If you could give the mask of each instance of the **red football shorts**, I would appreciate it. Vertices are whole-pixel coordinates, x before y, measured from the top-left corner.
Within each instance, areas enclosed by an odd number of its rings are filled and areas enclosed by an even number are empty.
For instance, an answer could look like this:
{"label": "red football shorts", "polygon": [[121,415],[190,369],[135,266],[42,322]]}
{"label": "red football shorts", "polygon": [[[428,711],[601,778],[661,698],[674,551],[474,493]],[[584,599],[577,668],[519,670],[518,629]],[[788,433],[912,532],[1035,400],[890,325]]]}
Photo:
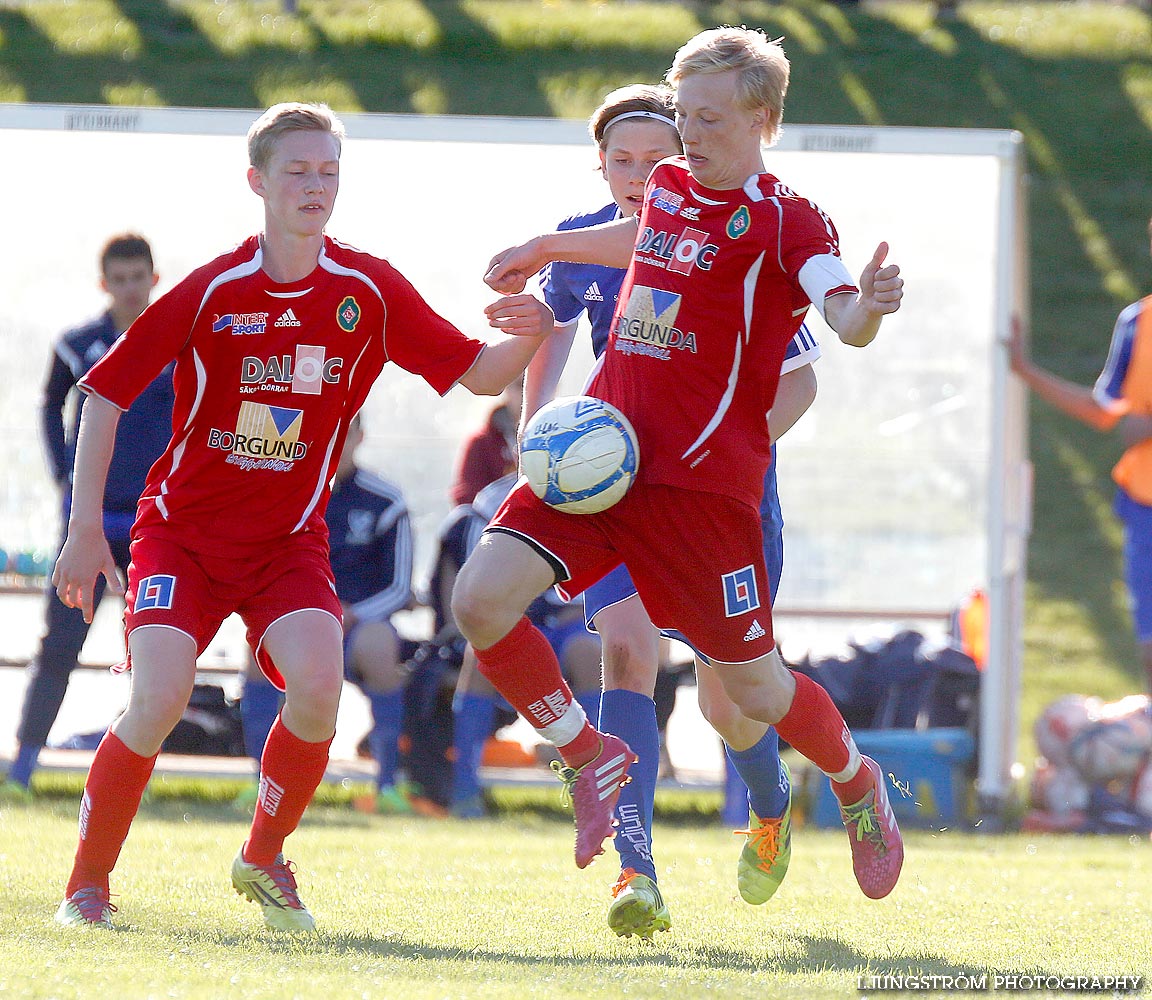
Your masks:
{"label": "red football shorts", "polygon": [[125,605],[125,637],[141,625],[163,625],[182,631],[194,640],[198,656],[207,648],[227,615],[238,613],[246,625],[246,639],[265,675],[281,691],[285,682],[261,644],[269,626],[282,617],[306,609],[323,610],[341,621],[341,608],[335,589],[326,540],[312,533],[286,537],[271,551],[251,552],[240,558],[234,552],[218,556],[192,552],[168,538],[147,534],[132,541]]}
{"label": "red football shorts", "polygon": [[767,654],[774,648],[769,589],[764,559],[759,510],[731,497],[656,484],[636,483],[618,504],[599,514],[560,513],[540,501],[523,480],[508,497],[487,529],[509,533],[527,542],[557,570],[558,589],[566,597],[574,597],[624,561],[650,618],[658,628],[679,630],[696,648],[714,661],[743,663]]}

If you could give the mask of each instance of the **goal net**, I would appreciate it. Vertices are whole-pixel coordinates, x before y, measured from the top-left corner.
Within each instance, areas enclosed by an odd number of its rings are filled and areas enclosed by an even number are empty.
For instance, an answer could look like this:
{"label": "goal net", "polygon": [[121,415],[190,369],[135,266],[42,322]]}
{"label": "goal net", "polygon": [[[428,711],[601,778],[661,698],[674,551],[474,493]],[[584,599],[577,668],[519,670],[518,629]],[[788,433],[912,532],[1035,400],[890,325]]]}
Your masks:
{"label": "goal net", "polygon": [[[1021,605],[1028,500],[1023,400],[998,342],[1026,300],[1020,142],[1016,133],[993,131],[789,126],[767,157],[768,169],[823,208],[838,223],[847,267],[856,275],[883,239],[907,278],[905,305],[865,351],[842,346],[812,311],[809,322],[823,346],[817,402],[779,446],[780,489],[785,518],[786,564],[778,614],[904,619],[943,617],[976,587],[988,593],[990,614],[989,655],[983,683],[979,792],[992,803],[1005,796],[1015,741]],[[151,239],[164,289],[262,225],[261,204],[246,186],[244,135],[256,112],[0,104],[0,125],[11,162],[24,164],[17,197],[10,198],[3,264],[7,288],[0,300],[0,360],[6,383],[0,395],[0,464],[6,471],[0,514],[0,548],[51,551],[58,533],[58,497],[45,472],[38,427],[38,398],[55,336],[103,307],[97,272],[98,249],[109,235],[132,228]],[[493,296],[480,280],[493,253],[609,199],[583,122],[349,114],[340,198],[329,230],[335,237],[391,260],[439,311],[472,335],[488,335],[481,309]],[[493,402],[456,389],[441,401],[423,383],[389,366],[366,404],[364,462],[404,487],[418,536],[418,568],[428,563],[461,439],[484,421]],[[562,387],[577,391],[592,360],[587,346],[577,348]]]}

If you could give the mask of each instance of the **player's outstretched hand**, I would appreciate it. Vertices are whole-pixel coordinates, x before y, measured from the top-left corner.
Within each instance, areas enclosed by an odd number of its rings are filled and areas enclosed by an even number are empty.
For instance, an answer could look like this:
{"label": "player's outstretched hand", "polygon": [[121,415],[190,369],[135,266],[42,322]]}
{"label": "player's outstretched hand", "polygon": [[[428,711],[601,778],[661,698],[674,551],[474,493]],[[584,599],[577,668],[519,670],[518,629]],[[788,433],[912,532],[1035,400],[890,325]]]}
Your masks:
{"label": "player's outstretched hand", "polygon": [[490,326],[503,332],[517,336],[539,336],[551,333],[554,327],[554,315],[548,305],[531,294],[522,293],[513,295],[506,295],[487,306],[485,310]]}
{"label": "player's outstretched hand", "polygon": [[1011,368],[1017,375],[1023,375],[1030,362],[1029,352],[1025,342],[1022,320],[1016,315],[1012,315],[1009,338],[1007,342],[1008,354]]}
{"label": "player's outstretched hand", "polygon": [[887,242],[881,242],[874,253],[873,257],[862,273],[860,279],[861,298],[860,303],[868,312],[879,315],[886,315],[894,313],[900,308],[903,292],[904,281],[900,276],[900,267],[894,264],[884,265],[889,249]]}
{"label": "player's outstretched hand", "polygon": [[109,588],[113,593],[122,594],[123,590],[116,565],[105,537],[101,531],[70,531],[54,568],[52,581],[59,599],[67,606],[81,608],[85,622],[92,624],[94,612],[94,592],[96,580],[101,573],[105,576]]}
{"label": "player's outstretched hand", "polygon": [[493,257],[489,264],[489,268],[484,280],[493,289],[504,294],[513,294],[522,292],[529,278],[549,262],[540,255],[536,239],[524,244],[507,249]]}

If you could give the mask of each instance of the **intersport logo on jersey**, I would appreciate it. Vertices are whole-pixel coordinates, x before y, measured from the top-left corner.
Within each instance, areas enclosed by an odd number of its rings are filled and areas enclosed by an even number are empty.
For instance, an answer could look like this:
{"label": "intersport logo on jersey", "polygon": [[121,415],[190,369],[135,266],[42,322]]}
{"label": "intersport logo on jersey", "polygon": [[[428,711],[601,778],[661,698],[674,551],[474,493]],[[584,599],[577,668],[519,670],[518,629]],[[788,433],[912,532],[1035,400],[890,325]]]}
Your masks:
{"label": "intersport logo on jersey", "polygon": [[696,266],[703,271],[710,271],[720,246],[709,241],[709,233],[689,226],[681,234],[645,227],[636,248],[636,252],[655,259],[649,261],[673,273],[689,275]]}
{"label": "intersport logo on jersey", "polygon": [[326,359],[326,348],[308,345],[297,345],[294,357],[286,354],[264,358],[249,355],[243,359],[241,374],[241,393],[252,393],[262,388],[273,391],[317,395],[321,393],[324,384],[339,384],[343,363],[343,358]]}
{"label": "intersport logo on jersey", "polygon": [[268,312],[255,312],[253,313],[232,313],[216,316],[213,321],[212,328],[212,333],[220,333],[230,329],[232,336],[245,336],[263,334],[267,328]]}

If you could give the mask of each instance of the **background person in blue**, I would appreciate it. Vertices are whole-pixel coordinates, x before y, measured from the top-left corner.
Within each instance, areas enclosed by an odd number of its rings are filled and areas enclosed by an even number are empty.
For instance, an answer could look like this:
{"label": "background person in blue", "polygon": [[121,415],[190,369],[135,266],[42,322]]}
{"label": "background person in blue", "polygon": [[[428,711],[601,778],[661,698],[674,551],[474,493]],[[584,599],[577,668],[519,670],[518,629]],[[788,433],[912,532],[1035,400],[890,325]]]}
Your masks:
{"label": "background person in blue", "polygon": [[[407,505],[398,487],[355,464],[355,452],[365,437],[360,414],[352,419],[336,472],[325,518],[329,533],[330,559],[343,614],[345,677],[361,688],[371,707],[372,727],[367,740],[377,765],[376,792],[371,811],[396,815],[413,811],[405,788],[397,780],[399,741],[403,725],[405,688],[409,675],[406,663],[415,644],[401,638],[391,621],[393,615],[412,606],[413,535]],[[258,765],[264,744],[280,709],[281,695],[249,660],[240,703],[246,749]],[[249,809],[256,803],[255,785],[237,796],[236,806]]]}
{"label": "background person in blue", "polygon": [[[599,632],[603,648],[603,689],[598,728],[624,739],[639,757],[618,799],[615,843],[622,865],[608,913],[608,924],[617,935],[646,937],[670,926],[670,915],[659,890],[651,840],[653,805],[659,762],[659,734],[653,692],[659,664],[659,638],[623,565],[583,593],[588,629]],[[768,901],[782,882],[790,859],[790,784],[774,728],[745,717],[728,698],[709,664],[695,657],[701,711],[723,739],[731,776],[724,817],[741,826],[748,815],[747,839],[738,864],[738,885],[743,898],[754,905]],[[590,118],[589,130],[599,150],[601,170],[614,200],[598,211],[570,216],[557,229],[582,229],[637,214],[643,203],[645,182],[658,161],[682,153],[670,88],[634,85],[611,92]],[[624,271],[606,266],[555,262],[540,277],[545,299],[556,316],[557,329],[526,369],[524,423],[554,395],[572,345],[580,315],[586,313],[591,327],[593,351],[598,360],[605,350]],[[816,383],[811,364],[820,354],[815,340],[802,325],[788,351],[769,424],[774,441],[803,414],[815,397]],[[761,511],[766,561],[774,600],[783,562],[782,525],[773,462],[766,477]]]}
{"label": "background person in blue", "polygon": [[[158,280],[149,243],[139,235],[128,233],[110,238],[100,252],[101,288],[109,295],[109,307],[101,316],[63,333],[57,340],[46,378],[41,407],[41,431],[51,476],[62,493],[62,526],[67,524],[71,495],[71,477],[80,412],[75,385],[146,308]],[[0,794],[10,798],[26,798],[39,757],[64,700],[68,684],[89,629],[81,610],[63,605],[49,585],[45,609],[45,629],[37,652],[31,661],[18,732],[18,750]],[[170,438],[173,401],[171,365],[150,384],[119,422],[104,498],[104,529],[117,566],[125,575],[129,561],[129,533],[149,468],[165,449]],[[98,577],[94,598],[98,606],[105,589],[105,579]]]}
{"label": "background person in blue", "polygon": [[[499,706],[507,704],[477,668],[474,652],[465,645],[453,703],[453,779],[451,813],[458,818],[475,819],[487,814],[479,774],[485,744],[493,732]],[[601,650],[599,638],[586,630],[582,602],[565,603],[551,589],[536,599],[525,612],[529,619],[541,631],[555,652],[564,676],[589,719],[599,716],[601,673]],[[437,558],[430,586],[430,602],[434,610],[436,635],[441,642],[459,634],[451,615],[450,597],[457,573],[479,540],[488,523],[517,481],[515,472],[486,485],[469,504],[459,505],[450,513],[440,529]]]}

